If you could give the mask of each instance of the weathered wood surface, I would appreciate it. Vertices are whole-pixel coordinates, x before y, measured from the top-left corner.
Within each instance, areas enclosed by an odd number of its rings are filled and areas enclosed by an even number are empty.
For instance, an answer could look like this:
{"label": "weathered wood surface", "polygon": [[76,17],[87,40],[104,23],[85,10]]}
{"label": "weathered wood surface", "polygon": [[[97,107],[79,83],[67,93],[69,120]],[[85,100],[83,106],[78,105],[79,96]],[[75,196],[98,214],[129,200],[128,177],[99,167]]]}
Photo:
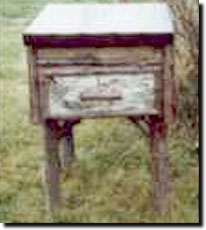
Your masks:
{"label": "weathered wood surface", "polygon": [[129,116],[128,119],[133,123],[139,127],[145,136],[146,135],[148,137],[150,137],[150,129],[148,125],[144,120],[144,117],[146,116],[141,116],[137,117],[133,116]]}
{"label": "weathered wood surface", "polygon": [[56,62],[60,64],[67,61],[67,65],[70,61],[70,65],[75,61],[81,64],[91,64],[89,63],[98,64],[108,64],[112,65],[119,64],[137,64],[141,65],[148,64],[159,63],[163,62],[162,54],[161,49],[146,46],[136,47],[123,47],[91,48],[93,47],[87,48],[82,48],[62,49],[58,48],[54,49],[38,49],[38,64],[44,64],[48,63],[53,64]]}
{"label": "weathered wood surface", "polygon": [[[56,76],[64,78],[65,76],[69,77],[74,77],[74,76],[78,77],[77,80],[80,80],[82,76],[88,77],[94,74],[99,74],[99,76],[104,76],[108,77],[112,74],[119,74],[120,79],[126,74],[133,74],[133,75],[141,73],[146,74],[151,72],[151,71],[155,72],[159,72],[161,69],[161,65],[152,66],[148,65],[149,66],[137,67],[138,66],[133,67],[129,66],[115,67],[89,67],[85,66],[81,67],[82,66],[76,67],[54,67],[40,68],[36,69],[38,72],[38,78],[31,77],[31,87],[34,88],[30,91],[32,100],[31,105],[32,120],[36,122],[41,122],[44,116],[44,111],[48,111],[48,107],[49,85],[54,79],[56,79],[51,76]],[[114,116],[114,112],[106,113],[108,117],[109,115]],[[140,114],[144,111],[136,111],[137,113],[136,115]],[[131,115],[134,115],[136,113],[133,111],[131,111]],[[121,115],[122,117],[123,113],[117,113],[117,116]],[[156,86],[155,92],[160,89]],[[99,114],[98,117],[101,115],[97,112],[96,114]],[[150,114],[153,114],[152,110]],[[87,115],[90,117],[92,115]]]}
{"label": "weathered wood surface", "polygon": [[176,97],[177,97],[176,93],[174,75],[174,71],[173,48],[170,44],[163,49],[164,57],[163,79],[163,96],[162,96],[164,100],[163,103],[163,108],[164,118],[166,123],[172,123],[175,121],[176,113]]}
{"label": "weathered wood surface", "polygon": [[[61,169],[65,169],[75,159],[74,150],[74,146],[73,135],[72,130],[74,125],[80,123],[80,119],[76,119],[66,120],[60,122],[55,119],[46,119],[44,122],[45,147],[46,153],[46,169],[45,171],[46,175],[45,180],[46,178],[46,189],[48,202],[50,211],[56,211],[60,207],[61,203],[61,197],[59,184],[60,180],[60,175]],[[64,147],[62,155],[60,153],[60,143],[61,139],[63,141]]]}
{"label": "weathered wood surface", "polygon": [[29,86],[30,94],[29,92],[30,102],[30,118],[32,122],[37,123],[40,121],[40,108],[39,101],[40,97],[39,94],[40,90],[39,87],[38,70],[36,62],[37,58],[37,52],[36,50],[29,47],[27,50],[27,58],[29,74]]}
{"label": "weathered wood surface", "polygon": [[128,117],[130,121],[136,124],[150,140],[150,146],[151,156],[149,159],[151,174],[151,181],[152,185],[151,190],[151,207],[153,211],[164,212],[168,211],[169,205],[169,159],[167,134],[168,130],[168,126],[165,121],[161,114],[155,116],[146,116],[146,115],[138,117]]}
{"label": "weathered wood surface", "polygon": [[53,120],[46,120],[44,124],[45,135],[45,139],[46,157],[47,155],[46,164],[47,162],[46,169],[46,180],[48,188],[48,193],[49,205],[50,205],[49,209],[52,211],[56,210],[59,207],[60,203],[60,194],[59,185],[60,163],[58,153],[58,140],[59,142],[58,135],[57,136],[58,130],[57,121]]}
{"label": "weathered wood surface", "polygon": [[54,35],[46,36],[25,36],[24,38],[25,44],[37,48],[75,48],[94,47],[98,48],[109,47],[133,47],[148,46],[156,48],[164,48],[167,44],[171,44],[173,40],[173,34],[155,34],[149,35],[151,34],[143,35],[145,34],[123,35],[119,35],[109,34],[107,35],[79,35],[70,37],[66,36],[52,36]]}
{"label": "weathered wood surface", "polygon": [[50,83],[51,83],[48,78],[46,78],[40,72],[38,73],[39,77],[39,82],[38,80],[39,86],[39,119],[40,121],[44,121],[45,115],[50,108],[49,107],[49,95]]}
{"label": "weathered wood surface", "polygon": [[[88,75],[96,74],[108,76],[111,74],[118,74],[122,76],[126,73],[147,73],[161,71],[162,69],[163,57],[161,49],[157,49],[150,47],[132,47],[134,48],[126,47],[122,48],[118,47],[113,48],[96,48],[62,49],[43,49],[35,50],[34,56],[30,58],[35,58],[34,67],[35,75],[29,74],[32,82],[31,85],[34,89],[31,93],[32,100],[31,103],[33,121],[40,122],[42,121],[44,117],[48,115],[48,87],[51,79],[47,77],[57,76],[61,77],[70,76],[83,76],[88,77]],[[116,115],[119,116],[123,116],[123,112]],[[115,112],[110,112],[111,116],[113,116]],[[99,117],[101,113],[97,112],[98,116]],[[109,116],[107,112],[104,116]],[[42,114],[46,111],[46,115]],[[130,115],[134,114],[134,110]],[[141,113],[139,110],[137,114]]]}
{"label": "weathered wood surface", "polygon": [[[62,78],[56,77],[50,84],[50,102],[48,115],[56,117],[57,116],[64,116],[68,115],[68,117],[72,116],[83,117],[105,116],[124,115],[122,114],[128,115],[128,113],[139,115],[143,113],[152,114],[157,113],[154,107],[154,99],[155,95],[154,82],[154,74],[146,74],[142,75],[134,74],[126,74],[121,76],[112,74],[108,76],[91,75],[87,77],[68,77]],[[116,95],[115,98],[111,98],[110,95]],[[81,98],[84,94],[85,98]]]}
{"label": "weathered wood surface", "polygon": [[64,129],[65,134],[64,136],[63,143],[64,145],[62,161],[62,167],[66,169],[67,167],[68,169],[69,164],[75,159],[75,155],[74,150],[75,149],[74,145],[73,130],[72,131],[74,124],[71,122],[65,122]]}
{"label": "weathered wood surface", "polygon": [[[55,76],[53,75],[63,76],[99,74],[110,74],[133,73],[137,72],[142,73],[156,72],[162,70],[163,57],[161,48],[172,41],[172,37],[174,32],[170,13],[166,4],[159,3],[151,4],[145,4],[120,4],[70,5],[51,5],[45,9],[29,28],[24,32],[24,37],[32,37],[36,45],[34,56],[35,63],[33,71],[38,76],[35,80],[31,79],[31,89],[31,95],[31,110],[33,121],[40,122],[44,117],[43,112],[48,109],[43,108],[48,106],[47,101],[48,82],[41,76]],[[62,48],[54,48],[57,41],[55,39],[60,36],[63,39]],[[88,36],[90,48],[84,48],[84,44],[87,38],[82,36],[82,28],[85,32],[84,36]],[[71,47],[82,47],[68,49],[68,46],[63,44],[71,38]],[[43,41],[46,39],[49,45],[44,47],[44,41],[39,47],[37,43]],[[99,48],[95,48],[97,40],[105,47]],[[133,44],[132,40],[138,40],[136,36],[141,36],[138,44]],[[149,44],[145,45],[144,41],[154,41],[154,44]],[[156,108],[161,109],[159,101]],[[158,40],[163,45],[163,46],[158,46]],[[119,12],[124,12],[124,18]],[[151,21],[151,13],[154,17]],[[93,16],[98,12],[97,17]],[[123,45],[125,47],[117,47]],[[30,73],[30,76],[34,74]]]}
{"label": "weathered wood surface", "polygon": [[80,4],[76,5],[54,4],[47,6],[34,21],[24,32],[24,41],[26,45],[30,45],[36,47],[84,47],[129,46],[140,46],[144,44],[156,47],[162,47],[171,42],[173,37],[174,30],[172,22],[172,16],[166,3],[142,3],[140,4]]}
{"label": "weathered wood surface", "polygon": [[[62,164],[65,168],[73,154],[73,147],[72,122],[68,119],[87,118],[98,118],[122,116],[127,117],[133,122],[137,124],[150,139],[152,157],[151,162],[152,169],[153,201],[153,208],[158,211],[168,210],[168,185],[169,181],[168,166],[167,124],[173,121],[176,108],[174,98],[175,92],[173,75],[171,71],[173,67],[171,47],[173,40],[174,29],[172,23],[172,18],[166,4],[159,3],[149,4],[141,4],[120,4],[71,5],[51,5],[47,7],[28,29],[24,32],[24,40],[26,45],[30,46],[28,54],[31,96],[30,100],[32,121],[44,123],[47,160],[46,176],[51,210],[57,209],[60,201],[59,178],[61,160],[58,154],[58,146],[60,138],[65,138],[65,151],[62,160]],[[132,105],[126,101],[123,105],[113,106],[117,101],[125,101],[123,95],[115,100],[108,98],[109,93],[105,94],[107,98],[97,94],[89,97],[79,97],[80,102],[91,100],[96,99],[109,100],[110,106],[99,106],[100,101],[91,107],[84,109],[77,109],[71,108],[71,100],[69,108],[55,107],[56,101],[51,100],[51,86],[64,78],[81,82],[95,74],[101,79],[102,75],[106,78],[116,74],[118,79],[123,79],[126,74],[128,80],[130,75],[147,74],[154,74],[153,94],[149,90],[144,89],[153,98],[148,102],[144,101],[143,95],[139,95],[139,100],[134,100]],[[67,91],[64,87],[59,89],[61,102]],[[58,125],[59,120],[63,121],[64,126]],[[74,89],[79,88],[71,84]],[[58,96],[57,91],[53,94]]]}
{"label": "weathered wood surface", "polygon": [[96,93],[84,92],[86,93],[81,93],[80,96],[80,100],[83,101],[90,101],[94,100],[97,101],[95,100],[102,101],[106,101],[121,100],[122,98],[121,94],[117,93]]}
{"label": "weathered wood surface", "polygon": [[135,109],[126,111],[113,111],[106,109],[108,110],[99,110],[87,111],[67,112],[69,111],[65,112],[59,111],[61,112],[50,113],[52,112],[45,113],[45,119],[52,118],[61,120],[72,119],[76,118],[76,117],[88,119],[108,118],[119,117],[124,117],[133,116],[138,117],[144,115],[159,115],[160,113],[159,111],[154,108],[150,109]]}
{"label": "weathered wood surface", "polygon": [[161,70],[156,72],[155,75],[155,96],[154,107],[161,112],[161,116],[163,116],[163,111],[164,95],[164,91],[165,89],[163,83],[163,71],[161,68]]}
{"label": "weathered wood surface", "polygon": [[58,67],[39,67],[39,71],[42,75],[49,76],[57,76],[61,77],[70,76],[84,76],[96,74],[101,75],[116,74],[120,74],[120,76],[127,73],[148,73],[160,71],[162,69],[160,65],[151,65],[141,66],[135,65],[131,66],[127,65],[129,66],[117,66],[107,67],[109,66],[103,67],[105,66],[101,67],[82,66],[74,67],[70,66],[69,68],[67,67],[62,66]]}
{"label": "weathered wood surface", "polygon": [[152,206],[155,211],[167,211],[168,209],[169,195],[168,191],[169,185],[169,156],[168,152],[167,133],[167,123],[166,125],[161,117],[161,119],[157,116],[158,117],[153,117],[149,126],[150,128],[150,138],[151,156],[150,163],[151,167],[152,183]]}

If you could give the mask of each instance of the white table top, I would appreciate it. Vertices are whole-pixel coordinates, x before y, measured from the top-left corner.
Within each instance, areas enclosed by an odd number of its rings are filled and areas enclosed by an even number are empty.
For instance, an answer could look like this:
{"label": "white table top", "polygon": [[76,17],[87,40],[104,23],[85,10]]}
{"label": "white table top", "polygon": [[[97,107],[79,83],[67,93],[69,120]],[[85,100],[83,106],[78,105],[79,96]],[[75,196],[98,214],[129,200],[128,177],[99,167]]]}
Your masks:
{"label": "white table top", "polygon": [[174,30],[172,20],[172,16],[169,7],[163,3],[142,3],[134,4],[129,4],[48,4],[29,27],[25,30],[24,35],[64,35],[79,35],[83,34],[87,35],[98,34],[96,35],[107,34],[173,34]]}

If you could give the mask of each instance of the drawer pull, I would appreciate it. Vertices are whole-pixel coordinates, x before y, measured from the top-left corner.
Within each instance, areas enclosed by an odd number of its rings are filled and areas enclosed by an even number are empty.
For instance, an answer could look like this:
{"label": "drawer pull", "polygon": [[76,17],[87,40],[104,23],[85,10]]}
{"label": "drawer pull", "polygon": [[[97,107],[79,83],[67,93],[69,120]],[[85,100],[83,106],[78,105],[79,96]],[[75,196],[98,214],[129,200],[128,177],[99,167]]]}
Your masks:
{"label": "drawer pull", "polygon": [[121,100],[122,98],[123,97],[119,94],[112,93],[110,94],[102,93],[96,94],[98,93],[82,93],[80,94],[80,98],[82,101],[91,100]]}

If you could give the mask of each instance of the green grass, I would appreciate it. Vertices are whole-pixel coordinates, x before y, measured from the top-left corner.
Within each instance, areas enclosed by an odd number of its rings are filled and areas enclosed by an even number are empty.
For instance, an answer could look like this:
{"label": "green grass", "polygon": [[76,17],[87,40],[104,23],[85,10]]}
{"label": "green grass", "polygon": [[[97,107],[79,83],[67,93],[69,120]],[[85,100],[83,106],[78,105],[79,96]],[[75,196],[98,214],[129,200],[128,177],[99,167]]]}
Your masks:
{"label": "green grass", "polygon": [[[44,152],[41,126],[32,125],[29,120],[29,102],[28,77],[26,61],[26,51],[23,45],[21,33],[38,12],[48,1],[46,0],[3,0],[0,4],[0,104],[1,111],[0,116],[0,209],[0,222],[9,223],[65,223],[69,222],[88,223],[181,223],[197,223],[199,218],[198,207],[198,155],[194,146],[194,141],[185,135],[184,129],[171,128],[169,137],[170,157],[170,207],[169,212],[161,215],[156,215],[150,211],[149,191],[151,182],[149,171],[149,157],[148,140],[143,137],[138,129],[125,119],[91,120],[85,120],[75,128],[75,134],[76,154],[78,159],[67,172],[63,172],[61,185],[65,202],[60,212],[51,218],[45,209],[44,203],[45,199],[42,183],[42,164],[44,160]],[[74,1],[61,1],[69,3]]]}

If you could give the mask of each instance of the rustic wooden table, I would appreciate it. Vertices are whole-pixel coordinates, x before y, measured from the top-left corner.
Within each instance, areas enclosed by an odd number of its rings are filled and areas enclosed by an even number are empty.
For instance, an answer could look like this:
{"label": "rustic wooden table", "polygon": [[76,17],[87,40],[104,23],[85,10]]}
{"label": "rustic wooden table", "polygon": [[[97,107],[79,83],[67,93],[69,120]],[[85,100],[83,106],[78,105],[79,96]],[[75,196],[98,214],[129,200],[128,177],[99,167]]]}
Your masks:
{"label": "rustic wooden table", "polygon": [[52,4],[47,6],[26,30],[23,35],[25,44],[28,48],[28,56],[30,87],[31,117],[33,122],[43,124],[45,131],[45,139],[47,155],[47,180],[49,188],[50,206],[53,211],[59,204],[60,197],[58,184],[61,165],[58,153],[60,139],[65,138],[65,153],[63,163],[65,167],[73,156],[74,148],[72,138],[72,127],[84,118],[99,118],[117,116],[124,116],[139,126],[150,140],[151,146],[153,189],[153,209],[158,210],[166,210],[168,205],[168,157],[167,134],[168,125],[175,120],[175,102],[174,98],[175,92],[173,73],[173,56],[172,47],[174,31],[172,21],[172,16],[166,4],[161,3],[139,4],[100,4],[76,5]]}

